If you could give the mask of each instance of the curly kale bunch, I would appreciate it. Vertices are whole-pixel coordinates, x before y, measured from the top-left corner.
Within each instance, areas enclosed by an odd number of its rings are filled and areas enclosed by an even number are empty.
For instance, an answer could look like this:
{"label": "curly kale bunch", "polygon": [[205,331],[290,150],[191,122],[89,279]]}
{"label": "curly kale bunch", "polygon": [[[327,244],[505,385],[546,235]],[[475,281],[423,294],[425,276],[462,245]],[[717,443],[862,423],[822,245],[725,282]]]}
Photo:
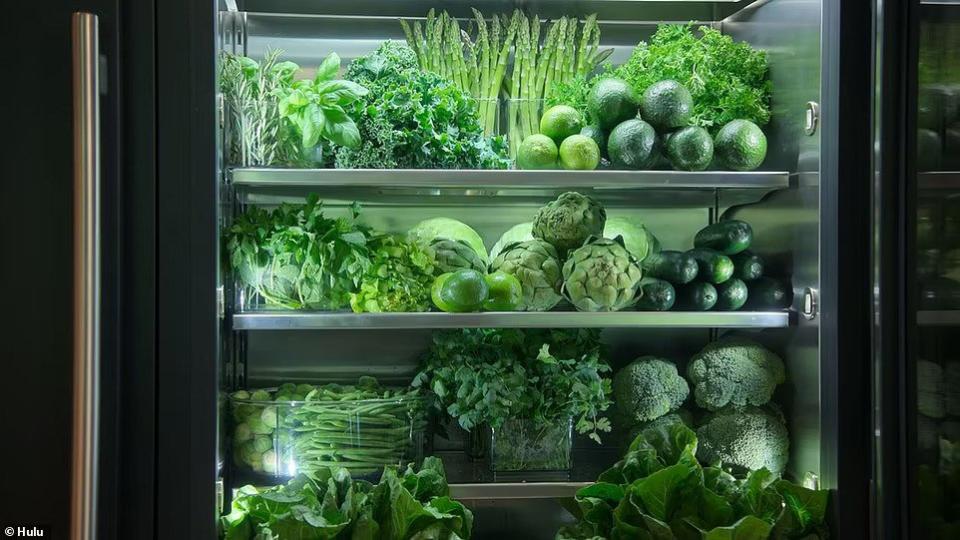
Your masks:
{"label": "curly kale bunch", "polygon": [[716,411],[728,405],[742,407],[750,405],[759,406],[769,402],[777,385],[785,382],[785,367],[779,356],[753,341],[740,337],[724,339],[710,343],[692,358],[687,368],[688,379],[694,386],[694,394],[698,405],[711,411]]}
{"label": "curly kale bunch", "polygon": [[679,409],[689,395],[688,383],[680,376],[674,363],[654,356],[643,356],[635,360],[617,372],[613,380],[613,395],[619,412],[633,422],[644,422],[653,420]]}
{"label": "curly kale bunch", "polygon": [[348,112],[359,127],[362,144],[354,149],[339,147],[336,156],[336,168],[388,168],[501,169],[509,165],[503,138],[485,138],[473,101],[449,81],[437,75],[419,70],[412,50],[400,43],[388,41],[372,54],[356,59],[347,70],[345,78],[366,87],[370,93],[363,99],[356,101]]}

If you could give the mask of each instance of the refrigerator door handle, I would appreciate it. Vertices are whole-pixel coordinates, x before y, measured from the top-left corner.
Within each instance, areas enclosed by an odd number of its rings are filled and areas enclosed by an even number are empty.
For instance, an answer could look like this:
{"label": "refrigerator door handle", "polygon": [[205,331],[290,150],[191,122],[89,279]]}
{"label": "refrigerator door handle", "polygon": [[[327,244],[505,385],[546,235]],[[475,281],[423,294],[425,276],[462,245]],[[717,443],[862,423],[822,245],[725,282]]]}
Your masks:
{"label": "refrigerator door handle", "polygon": [[70,536],[71,540],[92,540],[96,537],[98,434],[100,355],[100,172],[99,59],[98,17],[91,13],[77,12],[72,14],[72,81],[74,126],[73,143],[74,165],[73,185],[74,283],[73,316],[73,375],[72,460]]}

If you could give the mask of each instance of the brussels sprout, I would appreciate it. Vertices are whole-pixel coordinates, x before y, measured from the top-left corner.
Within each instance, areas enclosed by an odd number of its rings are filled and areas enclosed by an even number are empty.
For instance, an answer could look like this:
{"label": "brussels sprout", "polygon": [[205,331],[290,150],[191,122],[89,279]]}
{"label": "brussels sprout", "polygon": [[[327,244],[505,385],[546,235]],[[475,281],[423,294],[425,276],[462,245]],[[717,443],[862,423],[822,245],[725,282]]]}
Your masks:
{"label": "brussels sprout", "polygon": [[262,467],[264,472],[272,474],[276,473],[278,468],[277,465],[277,454],[272,450],[267,450],[262,456]]}
{"label": "brussels sprout", "polygon": [[266,451],[272,449],[273,446],[271,438],[266,436],[258,436],[253,439],[253,450],[259,454],[261,454]]}
{"label": "brussels sprout", "polygon": [[532,232],[533,236],[552,244],[562,256],[569,250],[580,247],[589,236],[602,236],[606,220],[606,211],[600,203],[590,197],[574,192],[567,192],[541,208],[534,218]]}
{"label": "brussels sprout", "polygon": [[251,439],[253,435],[249,425],[245,423],[242,423],[237,425],[234,431],[234,439],[235,443],[239,443],[244,442]]}
{"label": "brussels sprout", "polygon": [[262,390],[257,390],[252,393],[250,397],[251,401],[271,401],[271,396],[269,392],[261,389]]}
{"label": "brussels sprout", "polygon": [[296,386],[295,393],[299,395],[305,395],[312,391],[315,387],[309,384],[298,384]]}
{"label": "brussels sprout", "polygon": [[296,385],[293,383],[285,383],[280,385],[277,391],[278,394],[290,394],[296,392]]}
{"label": "brussels sprout", "polygon": [[239,390],[241,391],[234,392],[232,396],[234,399],[241,400],[248,400],[250,397],[250,393],[245,390]]}
{"label": "brussels sprout", "polygon": [[563,291],[568,300],[580,311],[618,311],[635,303],[640,280],[642,276],[640,266],[623,245],[621,241],[600,238],[588,240],[583,246],[572,252],[563,267]]}
{"label": "brussels sprout", "polygon": [[269,406],[264,408],[261,414],[261,419],[265,425],[271,428],[277,428],[277,407],[273,406]]}
{"label": "brussels sprout", "polygon": [[278,394],[274,397],[273,401],[276,402],[282,402],[289,401],[293,400],[293,399],[292,395],[286,394]]}
{"label": "brussels sprout", "polygon": [[248,419],[247,423],[250,429],[254,434],[263,435],[267,435],[273,433],[273,427],[269,426],[265,424],[261,417],[253,416]]}
{"label": "brussels sprout", "polygon": [[518,310],[535,311],[546,311],[552,309],[562,298],[560,294],[561,274],[561,267],[557,250],[550,244],[542,240],[536,239],[508,245],[491,263],[491,272],[500,271],[514,276],[520,281],[522,289],[522,300]]}

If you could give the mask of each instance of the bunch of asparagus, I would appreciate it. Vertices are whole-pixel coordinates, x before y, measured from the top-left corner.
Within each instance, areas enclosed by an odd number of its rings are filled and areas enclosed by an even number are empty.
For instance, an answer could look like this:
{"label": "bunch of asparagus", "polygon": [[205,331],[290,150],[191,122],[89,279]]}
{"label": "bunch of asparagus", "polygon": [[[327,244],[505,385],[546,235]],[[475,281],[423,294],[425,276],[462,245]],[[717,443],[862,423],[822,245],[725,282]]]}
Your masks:
{"label": "bunch of asparagus", "polygon": [[[474,9],[474,18],[465,32],[457,20],[444,11],[438,17],[433,9],[428,13],[425,23],[401,21],[408,43],[415,52],[421,69],[436,73],[448,79],[477,100],[480,118],[486,135],[493,135],[496,129],[497,98],[510,100],[507,114],[508,130],[512,155],[525,136],[539,132],[539,118],[543,101],[553,90],[555,83],[568,82],[578,76],[586,77],[595,67],[612,53],[612,49],[599,51],[600,31],[595,14],[588,16],[581,27],[578,18],[564,17],[551,23],[540,42],[542,21],[536,15],[529,17],[518,9],[509,17],[495,14],[488,23],[482,13]],[[475,24],[475,38],[471,36]]]}

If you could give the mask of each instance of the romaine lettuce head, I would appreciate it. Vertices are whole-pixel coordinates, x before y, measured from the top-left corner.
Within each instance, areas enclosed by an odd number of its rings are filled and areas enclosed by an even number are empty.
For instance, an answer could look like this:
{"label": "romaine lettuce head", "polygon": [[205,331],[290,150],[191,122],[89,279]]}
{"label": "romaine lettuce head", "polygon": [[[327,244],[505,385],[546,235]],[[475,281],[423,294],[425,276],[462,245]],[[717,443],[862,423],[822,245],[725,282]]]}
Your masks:
{"label": "romaine lettuce head", "polygon": [[474,250],[486,265],[487,261],[487,253],[482,238],[474,229],[462,222],[451,218],[439,217],[422,221],[409,230],[408,235],[411,240],[428,244],[439,238],[463,241]]}

